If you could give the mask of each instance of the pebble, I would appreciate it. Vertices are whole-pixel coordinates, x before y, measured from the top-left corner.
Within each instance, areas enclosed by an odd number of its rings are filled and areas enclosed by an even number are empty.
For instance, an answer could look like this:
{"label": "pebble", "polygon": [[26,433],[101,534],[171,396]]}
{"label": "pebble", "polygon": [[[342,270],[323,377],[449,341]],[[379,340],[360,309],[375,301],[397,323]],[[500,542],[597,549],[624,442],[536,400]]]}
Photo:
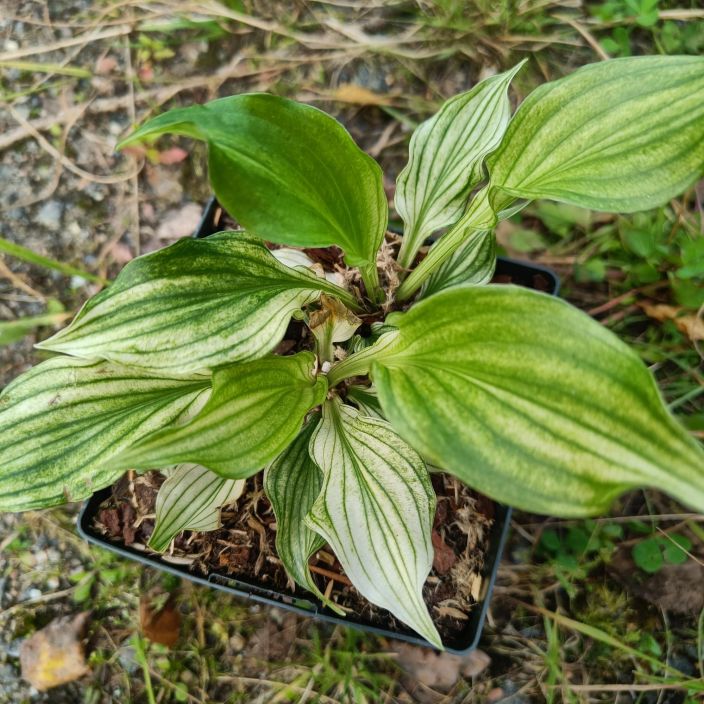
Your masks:
{"label": "pebble", "polygon": [[36,216],[36,221],[41,225],[47,229],[55,231],[59,230],[61,226],[61,219],[63,211],[63,206],[58,200],[50,200],[43,204]]}
{"label": "pebble", "polygon": [[138,670],[139,666],[135,657],[136,654],[133,646],[125,645],[117,650],[118,660],[122,668],[129,674],[133,674]]}

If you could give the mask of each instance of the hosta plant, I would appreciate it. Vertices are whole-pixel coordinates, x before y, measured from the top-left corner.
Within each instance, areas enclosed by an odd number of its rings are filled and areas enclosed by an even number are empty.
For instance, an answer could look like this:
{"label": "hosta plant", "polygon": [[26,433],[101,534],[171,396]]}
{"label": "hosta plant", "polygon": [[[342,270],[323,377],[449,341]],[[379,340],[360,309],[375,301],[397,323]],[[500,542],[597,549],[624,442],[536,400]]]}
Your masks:
{"label": "hosta plant", "polygon": [[[544,198],[610,212],[631,212],[659,206],[687,189],[702,175],[704,162],[704,58],[641,56],[589,65],[531,92],[511,118],[508,86],[520,67],[490,78],[448,101],[413,133],[408,163],[397,179],[395,201],[405,232],[393,266],[385,239],[388,209],[379,165],[359,149],[342,126],[319,109],[266,94],[239,95],[164,113],[137,129],[123,144],[172,132],[207,143],[210,181],[220,203],[242,227],[201,240],[186,239],[130,262],[113,283],[87,302],[70,325],[37,347],[57,354],[8,385],[0,400],[0,509],[27,510],[79,499],[114,481],[127,469],[165,469],[169,475],[158,498],[153,548],[161,550],[183,529],[207,530],[218,525],[218,508],[239,496],[245,478],[264,469],[264,486],[277,517],[277,551],[291,579],[323,600],[307,567],[310,555],[326,541],[358,590],[440,648],[442,643],[420,593],[432,563],[431,529],[435,506],[428,466],[448,472],[494,499],[529,511],[571,517],[602,513],[619,494],[630,487],[655,486],[695,509],[704,510],[704,451],[670,415],[650,374],[637,355],[601,325],[561,300],[531,290],[490,283],[495,264],[494,226],[534,199]],[[345,253],[337,272],[327,271],[302,250],[333,246]],[[280,345],[293,318],[310,330],[292,347]],[[417,255],[433,235],[436,241],[419,264]]]}

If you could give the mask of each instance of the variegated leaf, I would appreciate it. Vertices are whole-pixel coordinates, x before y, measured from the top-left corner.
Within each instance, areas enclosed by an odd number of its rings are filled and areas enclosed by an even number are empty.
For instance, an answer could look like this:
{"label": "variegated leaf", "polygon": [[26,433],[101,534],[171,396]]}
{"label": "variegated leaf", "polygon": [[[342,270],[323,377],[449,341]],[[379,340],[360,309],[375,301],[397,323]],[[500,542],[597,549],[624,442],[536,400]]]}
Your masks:
{"label": "variegated leaf", "polygon": [[242,232],[223,232],[204,239],[183,239],[164,249],[133,260],[123,270],[112,285],[88,301],[69,326],[37,347],[85,358],[102,358],[139,368],[181,373],[215,367],[230,362],[258,358],[271,351],[282,338],[292,315],[319,296],[321,291],[348,299],[349,294],[312,273],[287,267],[277,261],[260,241]]}
{"label": "variegated leaf", "polygon": [[380,404],[376,390],[373,386],[367,387],[352,384],[347,389],[347,396],[348,400],[358,407],[362,415],[384,419],[383,411]]}
{"label": "variegated leaf", "polygon": [[309,352],[302,352],[292,356],[271,356],[250,362],[236,364],[216,370],[213,374],[213,392],[208,402],[197,416],[187,424],[155,433],[118,458],[121,465],[128,464],[140,469],[156,468],[184,462],[199,464],[227,478],[245,478],[260,470],[282,452],[297,435],[309,410],[323,402],[327,391],[325,376],[315,376],[315,356]]}
{"label": "variegated leaf", "polygon": [[456,222],[464,211],[470,192],[483,178],[484,159],[499,146],[510,119],[510,107],[507,92],[511,80],[524,62],[509,71],[486,79],[469,91],[447,100],[440,111],[417,128],[412,137],[409,150],[409,161],[398,177],[394,206],[405,222],[399,262],[404,267],[410,266],[418,249],[431,234]]}
{"label": "variegated leaf", "polygon": [[209,394],[210,378],[203,376],[157,376],[101,361],[92,361],[60,356],[43,362],[18,378],[5,389],[0,398],[0,510],[17,511],[33,509],[82,499],[116,480],[129,465],[112,462],[118,454],[154,431],[184,421],[193,406],[198,406],[203,396]]}
{"label": "variegated leaf", "polygon": [[516,197],[531,199],[548,198],[604,211],[631,212],[661,205],[693,184],[704,172],[704,56],[640,56],[610,60],[585,66],[561,79],[544,84],[532,92],[520,107],[511,122],[500,147],[488,160],[492,186]]}
{"label": "variegated leaf", "polygon": [[283,247],[277,249],[271,250],[271,254],[281,263],[291,268],[299,267],[308,268],[314,266],[314,262],[304,251],[297,249]]}
{"label": "variegated leaf", "polygon": [[461,285],[483,285],[491,281],[496,267],[496,239],[493,231],[472,231],[467,239],[456,249],[450,258],[437,268],[426,282],[421,291],[421,296],[426,298],[442,290]]}
{"label": "variegated leaf", "polygon": [[[651,375],[637,355],[606,328],[563,301],[547,295],[509,285],[461,287],[443,291],[414,305],[407,313],[390,315],[388,320],[398,331],[374,358],[369,349],[364,351],[385,414],[397,432],[430,462],[453,473],[468,484],[496,500],[533,512],[562,516],[584,516],[606,511],[614,498],[629,487],[655,486],[694,508],[704,510],[704,452],[667,411]],[[360,373],[352,356],[343,362]]]}
{"label": "variegated leaf", "polygon": [[310,557],[326,543],[321,537],[307,526],[304,519],[320,493],[322,485],[322,473],[309,455],[309,440],[319,420],[319,415],[315,415],[301,431],[295,440],[266,468],[264,476],[264,488],[274,510],[277,522],[276,541],[276,552],[290,577],[300,586],[312,592],[325,604],[343,616],[345,612],[322,594],[313,580],[308,563]]}
{"label": "variegated leaf", "polygon": [[155,526],[148,543],[152,549],[161,552],[167,549],[172,539],[178,534],[185,530],[205,532],[215,530],[220,527],[220,508],[234,502],[240,497],[245,487],[246,479],[226,479],[199,465],[193,464],[182,464],[176,466],[161,486],[157,494],[155,510],[156,516]]}
{"label": "variegated leaf", "polygon": [[167,133],[181,134],[207,142],[210,181],[219,203],[249,231],[267,241],[303,247],[341,246],[350,266],[373,266],[386,228],[388,209],[379,165],[361,150],[338,121],[314,107],[265,93],[253,93],[233,96],[167,112],[147,122],[121,143],[120,147],[141,139]]}
{"label": "variegated leaf", "polygon": [[306,519],[307,524],[327,540],[354,586],[371,602],[388,610],[439,649],[442,643],[423,600],[422,590],[432,564],[431,528],[435,509],[435,497],[425,465],[417,453],[398,436],[386,421],[361,416],[357,410],[333,400],[324,405],[323,416],[310,441],[311,456],[324,473],[323,489]]}

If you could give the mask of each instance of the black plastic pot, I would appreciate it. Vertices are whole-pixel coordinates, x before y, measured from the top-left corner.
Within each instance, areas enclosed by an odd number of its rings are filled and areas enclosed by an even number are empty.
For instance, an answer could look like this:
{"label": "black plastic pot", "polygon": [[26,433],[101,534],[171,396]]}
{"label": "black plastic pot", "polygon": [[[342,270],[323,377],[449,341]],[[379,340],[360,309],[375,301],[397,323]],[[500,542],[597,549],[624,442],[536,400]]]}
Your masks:
{"label": "black plastic pot", "polygon": [[[186,566],[171,563],[157,555],[145,553],[135,548],[111,542],[93,528],[94,520],[101,504],[110,497],[111,489],[107,487],[92,496],[83,507],[78,519],[78,532],[87,541],[145,565],[165,571],[199,584],[212,587],[259,603],[280,607],[304,616],[311,616],[323,621],[357,628],[387,637],[429,647],[427,642],[409,630],[402,632],[387,630],[353,617],[341,618],[317,601],[312,595],[296,596],[275,591],[268,586],[216,573],[203,577],[191,573]],[[510,523],[511,508],[495,503],[495,514],[482,576],[482,591],[479,604],[471,611],[464,630],[459,635],[445,643],[448,652],[461,655],[473,650],[478,645]],[[552,270],[532,264],[499,257],[496,273],[500,276],[509,276],[514,283],[532,288],[539,288],[557,296],[560,281]],[[210,199],[195,237],[205,237],[219,230],[216,218],[219,208],[216,200]]]}

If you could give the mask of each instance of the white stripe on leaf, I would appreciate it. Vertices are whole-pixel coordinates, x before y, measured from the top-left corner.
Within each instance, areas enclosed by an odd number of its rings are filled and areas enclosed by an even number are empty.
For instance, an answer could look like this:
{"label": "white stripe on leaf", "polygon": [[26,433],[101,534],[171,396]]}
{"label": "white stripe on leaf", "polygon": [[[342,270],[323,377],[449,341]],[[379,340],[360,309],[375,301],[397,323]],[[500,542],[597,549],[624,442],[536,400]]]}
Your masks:
{"label": "white stripe on leaf", "polygon": [[227,363],[258,358],[270,352],[283,338],[291,317],[324,292],[346,299],[349,294],[310,271],[291,268],[280,263],[259,240],[243,232],[222,232],[202,240],[187,238],[156,252],[135,259],[124,268],[112,285],[88,301],[69,326],[37,347],[85,358],[102,358],[139,368],[182,373],[212,368]]}
{"label": "white stripe on leaf", "polygon": [[149,547],[160,552],[164,551],[175,536],[185,530],[205,532],[214,530],[220,527],[220,508],[234,502],[241,496],[245,487],[246,479],[234,480],[226,479],[201,466],[194,464],[180,464],[169,470],[168,476],[158,491],[155,508],[156,518],[155,526],[149,541]]}
{"label": "white stripe on leaf", "polygon": [[404,233],[400,263],[409,267],[415,254],[425,239],[441,228],[454,224],[463,213],[471,190],[482,180],[484,159],[499,146],[510,119],[510,107],[507,92],[511,80],[524,62],[509,71],[486,79],[470,90],[446,101],[439,112],[418,127],[412,137],[409,149],[409,161],[398,177],[394,206],[404,221]]}
{"label": "white stripe on leaf", "polygon": [[[529,511],[561,516],[584,516],[605,512],[615,497],[626,489],[641,486],[657,487],[696,509],[704,509],[704,451],[666,410],[654,380],[639,357],[611,332],[574,307],[551,296],[510,285],[489,285],[482,287],[460,287],[442,291],[416,304],[407,313],[389,315],[389,323],[398,327],[394,347],[364,350],[384,413],[398,433],[427,459],[491,498]],[[354,356],[345,361],[354,366]]]}
{"label": "white stripe on leaf", "polygon": [[116,480],[131,465],[118,463],[115,457],[154,431],[185,421],[210,392],[210,378],[201,375],[181,376],[159,376],[101,361],[62,357],[56,357],[40,364],[19,377],[5,389],[0,398],[0,510],[20,511],[79,500]]}
{"label": "white stripe on leaf", "polygon": [[631,212],[660,206],[701,178],[704,155],[704,58],[693,56],[642,56],[610,60],[585,66],[561,79],[541,85],[528,96],[513,117],[500,147],[488,160],[491,184],[496,195],[502,190],[513,196],[529,199],[548,198],[602,211]]}
{"label": "white stripe on leaf", "polygon": [[136,468],[147,469],[185,462],[199,464],[227,478],[245,478],[260,470],[286,448],[298,433],[309,410],[323,401],[327,390],[326,378],[314,372],[315,357],[311,352],[302,352],[292,356],[271,356],[218,369],[213,374],[213,390],[210,398],[199,414],[188,423],[153,434],[118,459],[121,464],[128,463]]}
{"label": "white stripe on leaf", "polygon": [[276,551],[291,579],[299,585],[315,594],[321,601],[341,615],[346,614],[336,604],[325,597],[319,590],[312,577],[308,563],[310,556],[326,543],[317,533],[307,526],[304,519],[319,495],[322,485],[322,473],[309,455],[309,440],[319,420],[319,415],[315,415],[301,431],[293,443],[266,468],[264,476],[264,488],[274,510],[277,522]]}
{"label": "white stripe on leaf", "polygon": [[307,524],[328,541],[353,584],[369,601],[388,610],[438,648],[442,648],[442,643],[423,600],[422,589],[432,565],[431,527],[435,509],[435,497],[425,465],[419,455],[396,434],[388,423],[382,420],[363,416],[355,409],[332,399],[324,405],[323,416],[310,441],[311,456],[324,473],[323,489],[306,519]]}

